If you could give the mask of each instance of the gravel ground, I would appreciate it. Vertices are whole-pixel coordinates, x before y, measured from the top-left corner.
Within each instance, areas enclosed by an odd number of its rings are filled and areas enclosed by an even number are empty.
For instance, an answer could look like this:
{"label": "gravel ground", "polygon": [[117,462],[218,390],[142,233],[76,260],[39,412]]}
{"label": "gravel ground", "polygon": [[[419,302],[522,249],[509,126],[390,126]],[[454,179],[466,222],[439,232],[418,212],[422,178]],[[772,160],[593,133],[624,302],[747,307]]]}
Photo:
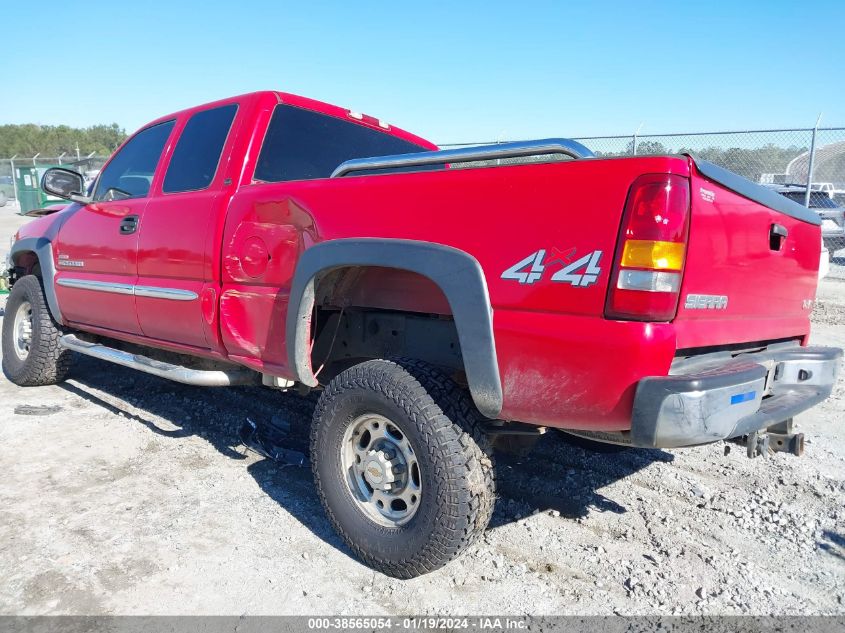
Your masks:
{"label": "gravel ground", "polygon": [[[807,438],[806,455],[749,460],[737,445],[726,456],[724,444],[682,450],[594,452],[549,432],[529,458],[500,457],[500,496],[493,521],[481,542],[447,568],[411,581],[397,581],[373,572],[352,558],[323,515],[308,470],[268,462],[238,448],[237,431],[246,417],[266,421],[276,415],[292,424],[289,448],[302,451],[314,399],[256,389],[211,390],[187,387],[81,357],[66,384],[21,390],[0,376],[0,611],[4,614],[531,614],[845,614],[845,384],[841,378],[833,397],[797,420]],[[845,346],[845,282],[824,281],[814,316],[813,343]],[[0,209],[0,252],[20,220]]]}

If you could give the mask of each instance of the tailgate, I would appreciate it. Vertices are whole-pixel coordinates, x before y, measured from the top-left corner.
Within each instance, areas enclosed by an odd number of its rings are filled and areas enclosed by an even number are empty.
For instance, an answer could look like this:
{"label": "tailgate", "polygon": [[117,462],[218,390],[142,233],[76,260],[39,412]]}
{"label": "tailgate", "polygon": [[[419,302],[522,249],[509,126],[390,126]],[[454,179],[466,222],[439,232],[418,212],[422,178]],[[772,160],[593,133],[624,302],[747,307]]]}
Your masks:
{"label": "tailgate", "polygon": [[809,333],[809,317],[815,296],[821,247],[819,215],[778,194],[707,162],[691,160],[691,222],[684,275],[676,321],[677,347],[681,349],[807,337]]}

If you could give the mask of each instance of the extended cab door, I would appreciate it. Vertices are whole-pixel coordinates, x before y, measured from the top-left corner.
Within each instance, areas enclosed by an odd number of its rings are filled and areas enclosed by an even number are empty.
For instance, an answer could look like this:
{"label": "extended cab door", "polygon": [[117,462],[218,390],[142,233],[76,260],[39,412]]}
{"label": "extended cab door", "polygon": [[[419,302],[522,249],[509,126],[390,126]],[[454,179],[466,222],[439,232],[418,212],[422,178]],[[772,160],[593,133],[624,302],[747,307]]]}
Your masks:
{"label": "extended cab door", "polygon": [[240,120],[238,101],[221,102],[182,114],[177,124],[177,140],[158,191],[149,200],[139,233],[138,272],[135,300],[139,324],[145,337],[203,349],[219,349],[216,319],[219,282],[219,262],[213,260],[218,257],[225,209],[237,178],[227,173],[228,160]]}
{"label": "extended cab door", "polygon": [[56,290],[64,317],[71,323],[82,327],[89,326],[133,334],[142,333],[136,316],[133,292],[137,273],[138,231],[150,190],[155,180],[158,163],[174,127],[174,121],[165,121],[145,128],[127,141],[105,166],[98,179],[91,203],[78,209],[64,224],[60,230],[56,247],[57,261]]}

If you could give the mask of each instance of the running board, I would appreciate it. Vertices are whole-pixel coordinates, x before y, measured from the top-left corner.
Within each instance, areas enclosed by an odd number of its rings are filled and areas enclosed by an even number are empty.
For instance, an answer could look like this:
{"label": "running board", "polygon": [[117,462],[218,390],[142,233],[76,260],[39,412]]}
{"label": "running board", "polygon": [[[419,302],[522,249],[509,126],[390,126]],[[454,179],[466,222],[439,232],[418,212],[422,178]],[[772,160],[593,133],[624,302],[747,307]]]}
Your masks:
{"label": "running board", "polygon": [[60,342],[61,346],[72,351],[177,382],[190,385],[212,387],[260,384],[260,375],[249,370],[234,369],[230,370],[199,370],[155,360],[141,355],[134,354],[97,343],[82,341],[72,334],[61,336]]}

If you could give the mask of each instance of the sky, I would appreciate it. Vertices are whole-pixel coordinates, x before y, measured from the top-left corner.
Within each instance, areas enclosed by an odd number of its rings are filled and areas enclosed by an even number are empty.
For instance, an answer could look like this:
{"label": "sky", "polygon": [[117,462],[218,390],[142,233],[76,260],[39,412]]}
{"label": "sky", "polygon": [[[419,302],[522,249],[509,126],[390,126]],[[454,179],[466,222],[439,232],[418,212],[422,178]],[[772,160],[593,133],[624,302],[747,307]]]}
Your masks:
{"label": "sky", "polygon": [[228,96],[269,88],[297,93],[376,116],[440,144],[548,137],[631,134],[642,124],[641,133],[812,127],[821,111],[825,126],[845,125],[845,54],[837,31],[845,19],[845,1],[580,2],[519,0],[386,2],[361,0],[288,2],[148,0],[5,2],[0,10],[4,26],[0,64],[0,122],[82,126],[115,122],[131,131],[160,115]]}

